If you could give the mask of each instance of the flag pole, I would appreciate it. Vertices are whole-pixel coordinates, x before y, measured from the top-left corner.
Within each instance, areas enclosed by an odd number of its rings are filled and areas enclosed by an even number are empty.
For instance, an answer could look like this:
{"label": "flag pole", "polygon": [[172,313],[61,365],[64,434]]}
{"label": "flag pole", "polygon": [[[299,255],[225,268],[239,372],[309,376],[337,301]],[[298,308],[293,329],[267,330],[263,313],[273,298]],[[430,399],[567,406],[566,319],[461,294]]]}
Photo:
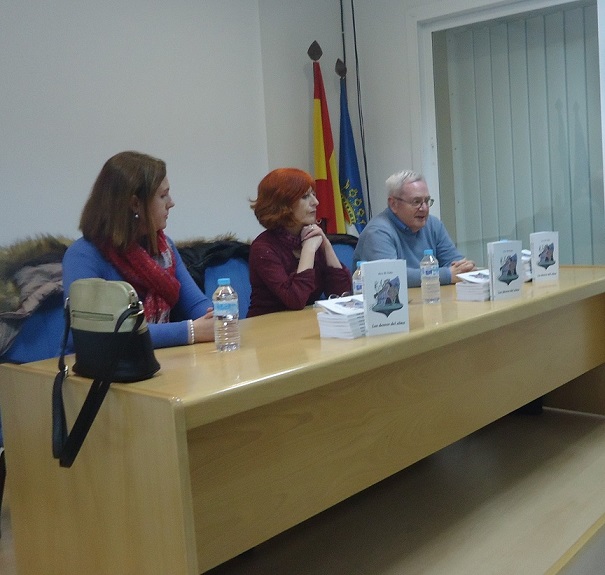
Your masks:
{"label": "flag pole", "polygon": [[[356,21],[355,16],[354,0],[350,0],[350,6],[352,22],[353,44],[355,62],[357,101],[357,107],[360,133],[361,147],[361,154],[363,162],[365,183],[366,191],[367,209],[366,219],[372,218],[372,213],[371,200],[369,190],[370,190],[365,142],[365,130],[363,116],[361,97],[361,89],[359,73],[359,64],[357,46]],[[342,47],[343,51],[343,61],[346,69],[347,58],[346,53],[345,37],[344,14],[343,0],[340,0],[341,20]],[[346,81],[344,84],[346,90]]]}
{"label": "flag pole", "polygon": [[345,76],[346,74],[346,53],[345,38],[344,17],[343,0],[340,0],[341,27],[342,48],[343,54],[343,62],[345,69]]}

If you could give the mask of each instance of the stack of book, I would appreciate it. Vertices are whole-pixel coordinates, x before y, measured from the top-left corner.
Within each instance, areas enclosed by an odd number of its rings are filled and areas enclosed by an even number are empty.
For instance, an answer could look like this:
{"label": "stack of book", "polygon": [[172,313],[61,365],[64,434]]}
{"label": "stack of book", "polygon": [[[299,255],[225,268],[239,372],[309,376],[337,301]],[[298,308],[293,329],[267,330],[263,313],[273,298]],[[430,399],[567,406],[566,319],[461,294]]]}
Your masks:
{"label": "stack of book", "polygon": [[532,280],[532,272],[531,255],[531,251],[526,249],[522,249],[522,264],[524,281],[527,282]]}
{"label": "stack of book", "polygon": [[458,274],[457,275],[462,281],[455,284],[457,299],[461,301],[486,301],[490,299],[490,277],[488,269],[480,269],[469,272]]}
{"label": "stack of book", "polygon": [[320,337],[327,338],[354,339],[365,335],[366,331],[364,311],[363,295],[350,296],[317,301],[315,306],[323,309],[317,315],[320,333]]}

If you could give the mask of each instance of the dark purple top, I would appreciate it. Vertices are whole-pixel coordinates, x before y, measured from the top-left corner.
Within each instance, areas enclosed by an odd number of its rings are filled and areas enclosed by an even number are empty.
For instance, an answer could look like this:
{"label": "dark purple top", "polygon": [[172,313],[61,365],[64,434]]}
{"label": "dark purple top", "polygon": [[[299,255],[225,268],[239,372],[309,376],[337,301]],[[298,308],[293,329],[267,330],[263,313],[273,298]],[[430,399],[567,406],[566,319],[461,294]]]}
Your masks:
{"label": "dark purple top", "polygon": [[297,273],[299,259],[294,255],[291,243],[282,240],[283,231],[265,230],[251,244],[249,258],[251,293],[251,301],[247,317],[251,317],[286,310],[299,310],[323,297],[351,291],[351,273],[344,265],[341,269],[328,266],[322,248],[318,249],[315,256],[314,268]]}

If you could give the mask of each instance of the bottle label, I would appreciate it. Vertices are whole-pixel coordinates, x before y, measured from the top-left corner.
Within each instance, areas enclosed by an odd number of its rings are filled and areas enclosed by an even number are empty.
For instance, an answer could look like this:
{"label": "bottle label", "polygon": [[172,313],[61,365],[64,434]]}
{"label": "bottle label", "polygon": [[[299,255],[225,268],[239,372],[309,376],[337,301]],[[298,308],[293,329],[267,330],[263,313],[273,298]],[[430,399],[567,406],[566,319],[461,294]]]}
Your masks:
{"label": "bottle label", "polygon": [[423,267],[421,271],[422,276],[426,278],[430,278],[439,277],[439,268],[437,267]]}
{"label": "bottle label", "polygon": [[239,312],[238,301],[237,299],[235,300],[226,300],[218,301],[214,303],[214,315],[222,317],[226,316],[230,316],[237,317]]}

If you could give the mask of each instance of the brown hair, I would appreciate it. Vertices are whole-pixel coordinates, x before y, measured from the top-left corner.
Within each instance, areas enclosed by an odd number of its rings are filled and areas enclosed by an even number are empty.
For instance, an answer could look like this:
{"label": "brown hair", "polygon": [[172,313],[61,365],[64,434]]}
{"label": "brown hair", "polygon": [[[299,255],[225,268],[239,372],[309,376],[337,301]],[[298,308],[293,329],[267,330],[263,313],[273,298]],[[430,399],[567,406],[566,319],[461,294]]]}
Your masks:
{"label": "brown hair", "polygon": [[[155,193],[166,176],[166,165],[164,161],[138,152],[126,151],[117,154],[107,160],[96,179],[82,212],[79,226],[85,238],[96,245],[100,245],[108,241],[117,249],[125,249],[141,236],[141,221],[147,222],[146,236],[149,243],[148,248],[152,254],[157,252],[156,232],[149,216],[149,206]],[[143,215],[141,219],[135,219],[132,207],[132,196],[139,198]]]}
{"label": "brown hair", "polygon": [[272,171],[263,178],[258,186],[258,197],[250,204],[260,224],[267,229],[274,229],[278,227],[286,227],[295,223],[293,216],[293,205],[308,192],[309,188],[315,190],[315,181],[309,173],[296,168],[280,168]]}

